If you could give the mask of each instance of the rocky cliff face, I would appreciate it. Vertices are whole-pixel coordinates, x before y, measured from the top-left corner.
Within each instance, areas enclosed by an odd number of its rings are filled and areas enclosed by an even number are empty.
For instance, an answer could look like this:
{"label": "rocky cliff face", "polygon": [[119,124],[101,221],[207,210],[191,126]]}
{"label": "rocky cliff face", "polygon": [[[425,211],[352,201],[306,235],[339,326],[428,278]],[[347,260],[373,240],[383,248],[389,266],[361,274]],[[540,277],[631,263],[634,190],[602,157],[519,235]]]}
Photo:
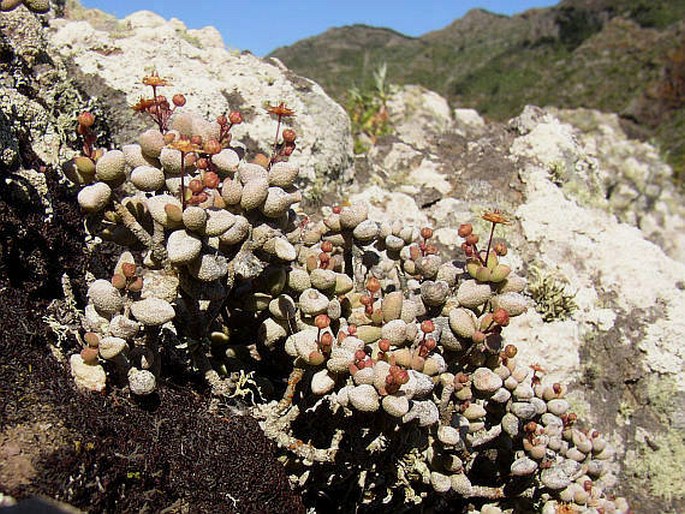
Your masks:
{"label": "rocky cliff face", "polygon": [[[28,201],[39,220],[53,208],[75,202],[56,193],[56,166],[74,151],[73,118],[85,105],[99,113],[102,141],[124,143],[143,123],[129,111],[140,92],[140,77],[152,66],[173,81],[172,89],[187,94],[190,107],[206,106],[210,117],[229,109],[241,109],[251,122],[235,138],[249,143],[253,152],[272,137],[262,103],[285,101],[298,112],[294,128],[302,135],[296,159],[317,188],[335,180],[350,198],[369,203],[371,219],[398,218],[413,224],[433,226],[442,251],[458,254],[457,225],[471,220],[476,226],[483,210],[500,207],[515,220],[506,230],[511,267],[539,277],[530,281],[530,311],[516,319],[508,334],[529,363],[539,363],[551,378],[573,381],[573,408],[611,437],[620,456],[619,488],[631,500],[634,510],[648,512],[682,511],[685,469],[685,356],[681,342],[685,334],[685,240],[683,199],[669,182],[669,170],[650,145],[628,141],[614,116],[591,111],[556,111],[529,107],[508,123],[487,123],[474,110],[452,110],[443,97],[416,86],[397,91],[388,103],[396,135],[381,139],[368,155],[356,159],[354,185],[341,179],[351,177],[352,147],[347,116],[317,85],[277,65],[227,51],[214,30],[189,31],[177,20],[167,21],[148,12],[138,13],[118,22],[40,18],[22,8],[0,17],[3,62],[0,71],[0,125],[3,217]],[[36,254],[18,252],[16,241],[23,235],[4,226],[3,235],[4,269],[12,272],[17,259]],[[84,238],[76,222],[62,237]],[[76,433],[73,429],[59,440],[66,446]],[[31,454],[36,467],[49,457]],[[9,433],[4,425],[0,444],[6,444]],[[31,339],[22,334],[18,339],[26,346]],[[2,286],[21,288],[7,279]],[[34,314],[31,327],[42,326]],[[54,375],[64,370],[55,364]]]}

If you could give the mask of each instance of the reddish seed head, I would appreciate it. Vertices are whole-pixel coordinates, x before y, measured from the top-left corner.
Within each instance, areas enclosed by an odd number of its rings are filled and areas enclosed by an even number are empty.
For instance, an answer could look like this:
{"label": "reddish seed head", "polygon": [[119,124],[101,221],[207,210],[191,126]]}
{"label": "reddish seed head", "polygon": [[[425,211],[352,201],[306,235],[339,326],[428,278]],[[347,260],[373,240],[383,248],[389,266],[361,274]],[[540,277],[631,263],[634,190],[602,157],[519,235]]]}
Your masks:
{"label": "reddish seed head", "polygon": [[502,242],[499,242],[494,245],[494,250],[496,254],[500,256],[504,256],[507,254],[508,250],[506,244]]}
{"label": "reddish seed head", "polygon": [[283,130],[282,135],[284,142],[289,143],[293,143],[296,139],[296,132],[293,130],[288,128],[288,129]]}
{"label": "reddish seed head", "polygon": [[472,225],[469,223],[464,223],[466,224],[461,224],[458,229],[458,235],[463,238],[465,238],[472,234],[473,229]]}
{"label": "reddish seed head", "polygon": [[330,324],[330,319],[328,315],[324,314],[320,314],[315,317],[314,323],[316,327],[320,329],[324,329],[327,328]]}
{"label": "reddish seed head", "polygon": [[368,295],[362,295],[359,300],[362,305],[366,306],[370,306],[372,303],[372,298]]}
{"label": "reddish seed head", "polygon": [[493,319],[498,325],[503,326],[507,326],[510,320],[509,313],[505,309],[501,308],[497,308],[493,313]]}
{"label": "reddish seed head", "polygon": [[172,97],[172,101],[176,107],[182,107],[186,104],[186,99],[184,95],[182,94],[176,94]]}
{"label": "reddish seed head", "polygon": [[389,340],[385,339],[380,339],[378,343],[379,349],[383,352],[388,352],[390,349],[391,345]]}
{"label": "reddish seed head", "polygon": [[367,281],[366,286],[367,290],[371,292],[371,293],[375,293],[379,291],[381,289],[381,285],[378,279],[377,278],[372,276]]}
{"label": "reddish seed head", "polygon": [[231,123],[235,125],[239,124],[243,122],[243,118],[240,112],[236,111],[232,111],[229,115],[228,119]]}
{"label": "reddish seed head", "polygon": [[332,213],[336,214],[340,214],[342,210],[341,206],[337,205],[336,205],[332,207]]}
{"label": "reddish seed head", "polygon": [[321,244],[321,250],[324,252],[330,253],[333,249],[333,245],[331,241],[323,241]]}
{"label": "reddish seed head", "polygon": [[205,187],[212,189],[217,188],[221,181],[218,175],[215,172],[209,171],[204,173],[203,178],[203,182]]}
{"label": "reddish seed head", "polygon": [[526,423],[524,426],[524,431],[528,433],[533,433],[535,432],[537,428],[537,424],[534,422],[533,421]]}
{"label": "reddish seed head", "polygon": [[422,331],[425,334],[431,333],[436,329],[432,320],[425,320],[423,321],[422,321],[420,326]]}
{"label": "reddish seed head", "polygon": [[200,192],[204,189],[204,185],[201,181],[197,179],[194,179],[189,182],[188,187],[192,193],[198,193]]}
{"label": "reddish seed head", "polygon": [[90,127],[94,125],[95,119],[94,115],[89,112],[85,111],[80,114],[79,115],[77,119],[78,123],[84,127]]}
{"label": "reddish seed head", "polygon": [[198,169],[208,169],[210,164],[210,160],[204,157],[202,157],[197,160],[195,164]]}
{"label": "reddish seed head", "polygon": [[222,114],[216,118],[216,122],[221,126],[222,126],[226,125],[228,121],[226,115]]}
{"label": "reddish seed head", "polygon": [[430,239],[433,235],[433,229],[429,227],[423,227],[420,232],[422,238],[425,239]]}

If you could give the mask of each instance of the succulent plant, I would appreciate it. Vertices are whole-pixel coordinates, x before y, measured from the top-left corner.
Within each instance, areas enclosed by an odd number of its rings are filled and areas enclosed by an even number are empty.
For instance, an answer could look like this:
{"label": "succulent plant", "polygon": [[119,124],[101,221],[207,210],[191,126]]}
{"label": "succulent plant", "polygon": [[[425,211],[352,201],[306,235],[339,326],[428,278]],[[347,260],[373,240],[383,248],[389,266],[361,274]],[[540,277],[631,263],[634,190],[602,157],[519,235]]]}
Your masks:
{"label": "succulent plant", "polygon": [[[174,96],[173,107],[155,89],[168,83],[154,74],[143,81],[153,87],[154,99],[140,102],[134,109],[149,114],[159,129],[142,133],[137,144],[106,152],[96,150],[88,129],[94,120],[82,113],[78,129],[84,139],[83,153],[64,167],[65,173],[81,190],[77,198],[93,230],[132,251],[123,251],[110,279],[95,280],[89,288],[82,347],[72,357],[72,370],[82,387],[103,390],[104,369],[110,370],[111,384],[127,386],[133,395],[151,395],[164,375],[161,351],[185,349],[188,366],[202,373],[213,394],[230,399],[265,398],[249,411],[260,420],[264,432],[289,455],[284,461],[297,486],[307,494],[338,484],[362,489],[357,501],[368,506],[422,502],[430,495],[479,503],[483,512],[540,502],[544,509],[574,503],[597,512],[627,512],[627,505],[604,492],[611,450],[600,433],[581,429],[565,398],[566,387],[545,381],[543,370],[517,364],[515,345],[505,344],[506,326],[526,309],[525,280],[501,261],[507,246],[492,241],[496,225],[508,222],[498,211],[483,215],[493,225],[486,249],[481,251],[471,225],[460,226],[465,262],[443,254],[431,242],[433,228],[371,221],[366,204],[328,207],[317,221],[297,215],[291,206],[303,198],[296,185],[299,170],[286,160],[294,149],[295,133],[286,128],[279,139],[281,121],[295,114],[282,103],[267,109],[278,119],[272,157],[246,163],[231,146],[230,126],[243,120],[237,111],[210,123],[193,114],[177,111],[186,101]],[[95,375],[86,380],[89,365]]]}

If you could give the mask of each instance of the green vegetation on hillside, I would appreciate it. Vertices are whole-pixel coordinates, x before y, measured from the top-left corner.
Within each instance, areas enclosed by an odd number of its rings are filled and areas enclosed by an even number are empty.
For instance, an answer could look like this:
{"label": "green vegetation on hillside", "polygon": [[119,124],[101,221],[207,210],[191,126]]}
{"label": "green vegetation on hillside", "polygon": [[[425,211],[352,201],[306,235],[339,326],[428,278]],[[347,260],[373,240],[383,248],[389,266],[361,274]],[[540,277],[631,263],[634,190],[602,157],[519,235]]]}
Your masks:
{"label": "green vegetation on hillside", "polygon": [[350,102],[349,90],[373,90],[374,84],[373,71],[387,62],[387,82],[395,84],[420,84],[445,96],[454,105],[474,107],[490,118],[503,120],[517,115],[527,103],[571,108],[584,107],[619,113],[636,127],[636,132],[654,140],[680,176],[685,175],[685,117],[679,95],[669,84],[680,79],[678,69],[685,66],[678,54],[685,54],[685,0],[565,0],[554,8],[533,10],[510,18],[475,9],[446,28],[412,39],[390,30],[359,25],[331,30],[323,34],[277,50],[273,54],[294,70],[317,81],[333,96],[344,104]]}

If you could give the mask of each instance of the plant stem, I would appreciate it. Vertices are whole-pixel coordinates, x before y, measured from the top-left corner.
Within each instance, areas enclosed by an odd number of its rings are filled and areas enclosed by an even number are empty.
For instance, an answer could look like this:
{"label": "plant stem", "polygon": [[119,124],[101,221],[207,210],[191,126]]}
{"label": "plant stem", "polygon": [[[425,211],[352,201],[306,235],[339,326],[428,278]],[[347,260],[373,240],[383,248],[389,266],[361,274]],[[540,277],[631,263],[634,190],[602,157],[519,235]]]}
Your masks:
{"label": "plant stem", "polygon": [[275,137],[272,151],[272,155],[271,159],[273,163],[273,161],[276,155],[276,151],[278,144],[278,139],[280,128],[282,116],[278,115],[276,134]]}
{"label": "plant stem", "polygon": [[180,184],[181,194],[182,207],[182,211],[184,211],[186,206],[184,179],[185,171],[185,153],[181,151],[181,180]]}
{"label": "plant stem", "polygon": [[493,238],[496,223],[492,223],[487,249],[485,257],[485,261],[484,265],[486,265],[487,261],[488,261],[491,245]]}

